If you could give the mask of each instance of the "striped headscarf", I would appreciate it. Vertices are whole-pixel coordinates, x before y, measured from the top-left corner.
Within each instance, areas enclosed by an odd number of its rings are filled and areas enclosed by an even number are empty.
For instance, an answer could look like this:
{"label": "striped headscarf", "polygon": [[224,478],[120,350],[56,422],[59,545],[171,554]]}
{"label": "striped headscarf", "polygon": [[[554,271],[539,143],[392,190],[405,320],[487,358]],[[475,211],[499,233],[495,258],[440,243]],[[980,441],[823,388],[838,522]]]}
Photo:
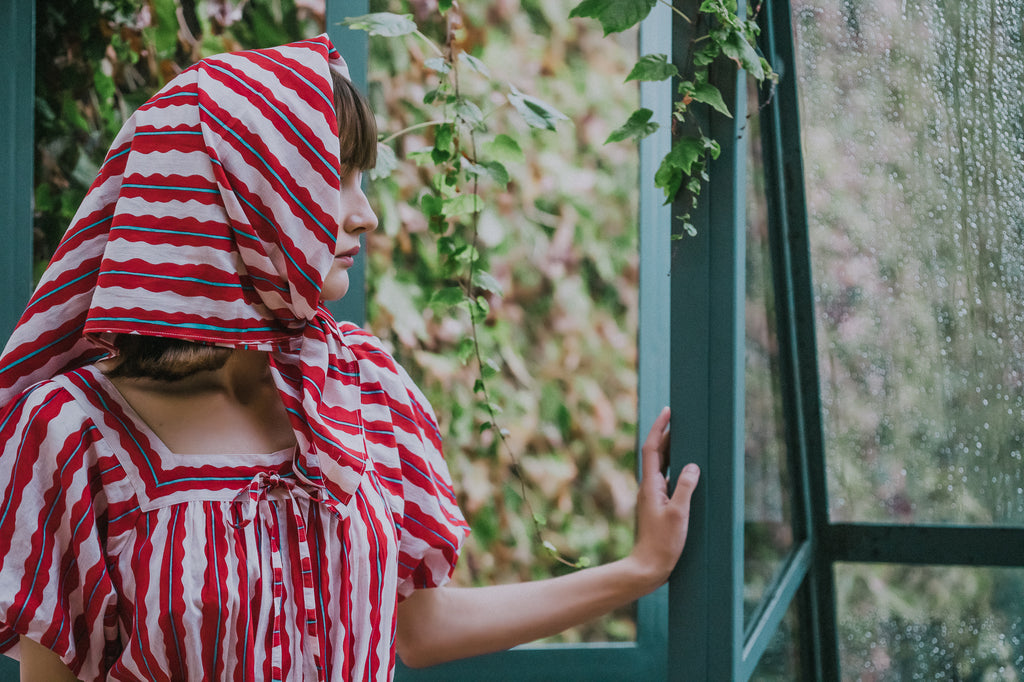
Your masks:
{"label": "striped headscarf", "polygon": [[299,443],[295,471],[305,483],[326,487],[331,496],[346,504],[367,465],[360,427],[357,367],[319,293],[331,264],[341,215],[339,140],[330,69],[347,76],[347,66],[325,35],[288,45],[209,57],[182,72],[146,103],[124,125],[0,358],[0,406],[4,406],[29,385],[106,356],[115,334],[141,334],[182,339],[228,347],[271,351],[270,367]]}

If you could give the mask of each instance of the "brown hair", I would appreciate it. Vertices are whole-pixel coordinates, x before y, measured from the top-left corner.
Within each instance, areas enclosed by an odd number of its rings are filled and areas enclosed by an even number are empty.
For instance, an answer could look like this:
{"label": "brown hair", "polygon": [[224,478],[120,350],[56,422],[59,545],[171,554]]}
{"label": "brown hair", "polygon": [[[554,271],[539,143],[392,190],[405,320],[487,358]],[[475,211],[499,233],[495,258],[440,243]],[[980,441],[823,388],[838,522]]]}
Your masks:
{"label": "brown hair", "polygon": [[[216,370],[225,364],[232,349],[201,344],[182,339],[120,334],[115,340],[119,362],[107,375],[114,377],[138,378],[142,377],[165,381],[181,380],[201,371]],[[351,81],[335,71],[331,70],[334,102],[338,121],[341,163],[343,172],[349,170],[367,170],[375,167],[377,154],[377,128],[374,115],[366,98],[355,87]]]}
{"label": "brown hair", "polygon": [[377,129],[375,117],[365,96],[357,90],[351,81],[335,71],[331,70],[333,85],[334,102],[338,121],[340,148],[340,157],[342,165],[349,170],[369,170],[375,166],[377,154]]}
{"label": "brown hair", "polygon": [[232,352],[231,348],[204,345],[183,339],[147,336],[134,334],[118,334],[114,342],[118,350],[118,363],[107,376],[135,378],[142,377],[164,381],[177,381],[202,371],[221,369]]}

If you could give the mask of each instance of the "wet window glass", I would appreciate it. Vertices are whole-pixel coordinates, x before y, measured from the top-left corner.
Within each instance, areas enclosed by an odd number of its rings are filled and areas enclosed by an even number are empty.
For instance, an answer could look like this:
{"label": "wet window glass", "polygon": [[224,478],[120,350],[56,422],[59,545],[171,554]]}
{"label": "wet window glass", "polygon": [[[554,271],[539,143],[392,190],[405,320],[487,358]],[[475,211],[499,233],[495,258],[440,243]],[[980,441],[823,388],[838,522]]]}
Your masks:
{"label": "wet window glass", "polygon": [[[793,544],[790,504],[791,491],[786,463],[787,454],[784,427],[774,289],[769,242],[764,166],[760,138],[760,118],[754,105],[751,110],[745,135],[748,153],[746,285],[745,324],[746,328],[745,415],[744,610],[747,620],[755,612]],[[757,91],[752,89],[750,102],[757,102]]]}
{"label": "wet window glass", "polygon": [[838,608],[839,646],[843,680],[1016,680],[1024,666],[1024,569],[961,567],[925,567],[898,565],[839,564],[835,570]]}
{"label": "wet window glass", "polygon": [[947,522],[1024,525],[1024,427],[1024,67],[1021,0],[942,1],[936,0],[794,0],[793,9],[817,327],[831,516],[836,521]]}

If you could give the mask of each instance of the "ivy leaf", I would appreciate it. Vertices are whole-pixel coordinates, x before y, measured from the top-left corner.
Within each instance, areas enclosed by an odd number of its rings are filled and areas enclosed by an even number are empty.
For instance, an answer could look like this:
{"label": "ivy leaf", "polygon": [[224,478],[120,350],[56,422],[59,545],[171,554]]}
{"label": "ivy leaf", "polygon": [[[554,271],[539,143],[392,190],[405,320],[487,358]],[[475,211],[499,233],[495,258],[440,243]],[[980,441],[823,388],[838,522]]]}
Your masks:
{"label": "ivy leaf", "polygon": [[654,111],[644,108],[633,112],[625,124],[612,132],[605,141],[605,144],[622,141],[631,138],[635,139],[639,141],[656,131],[659,127],[658,122],[649,122]]}
{"label": "ivy leaf", "polygon": [[504,165],[497,161],[488,161],[478,164],[471,163],[464,160],[464,169],[472,176],[485,176],[490,178],[501,187],[507,187],[510,180],[510,175]]}
{"label": "ivy leaf", "polygon": [[457,356],[463,364],[467,364],[475,352],[476,345],[472,337],[468,337],[461,339],[457,346],[456,351]]}
{"label": "ivy leaf", "polygon": [[428,193],[423,195],[420,201],[421,210],[428,218],[443,215],[443,200],[436,195]]}
{"label": "ivy leaf", "polygon": [[655,184],[664,190],[667,204],[676,196],[684,176],[691,176],[695,164],[704,158],[706,151],[706,143],[700,138],[681,138],[676,140],[671,149],[663,159],[655,175]]}
{"label": "ivy leaf", "polygon": [[570,11],[569,17],[587,17],[597,19],[602,25],[605,37],[611,33],[624,31],[643,20],[657,3],[657,0],[584,0]]}
{"label": "ivy leaf", "polygon": [[741,33],[730,32],[726,41],[722,42],[722,51],[728,57],[734,60],[759,82],[765,79],[765,74],[761,60],[754,49]]}
{"label": "ivy leaf", "polygon": [[502,163],[495,161],[488,161],[481,164],[485,170],[487,175],[498,185],[504,189],[510,181],[510,174]]}
{"label": "ivy leaf", "polygon": [[494,276],[487,272],[482,270],[475,270],[473,277],[473,284],[479,288],[499,296],[503,296],[503,290],[500,284]]}
{"label": "ivy leaf", "polygon": [[625,80],[656,81],[664,80],[679,75],[678,69],[672,64],[668,62],[667,55],[663,54],[644,55],[635,65]]}
{"label": "ivy leaf", "polygon": [[434,57],[424,61],[424,66],[442,75],[450,74],[451,68],[450,63],[441,57]]}
{"label": "ivy leaf", "polygon": [[441,214],[445,217],[451,217],[459,215],[476,213],[482,210],[482,202],[479,196],[475,194],[468,193],[458,195],[449,199],[444,199],[444,203]]}
{"label": "ivy leaf", "polygon": [[709,83],[701,83],[699,82],[690,89],[689,93],[693,100],[707,104],[728,118],[732,118],[732,115],[722,96],[720,90],[715,86]]}
{"label": "ivy leaf", "polygon": [[473,70],[487,78],[490,79],[491,75],[485,64],[478,58],[465,52],[459,52],[459,59],[464,62]]}
{"label": "ivy leaf", "polygon": [[465,296],[462,288],[458,286],[450,286],[439,290],[433,291],[428,302],[429,306],[435,309],[443,309],[462,304],[465,299]]}
{"label": "ivy leaf", "polygon": [[487,155],[503,163],[509,163],[521,161],[523,158],[523,153],[521,148],[516,140],[507,134],[499,134],[493,140],[482,145],[482,151]]}
{"label": "ivy leaf", "polygon": [[388,177],[398,166],[397,158],[391,147],[380,142],[377,142],[377,155],[376,164],[374,168],[370,170],[370,176],[371,180],[376,180]]}
{"label": "ivy leaf", "polygon": [[396,37],[413,33],[418,30],[411,14],[400,14],[381,12],[346,18],[343,23],[353,29],[366,31],[372,36]]}
{"label": "ivy leaf", "polygon": [[511,92],[508,96],[509,101],[531,127],[556,131],[556,121],[568,120],[568,117],[544,101],[532,96],[524,94],[512,85],[510,85]]}
{"label": "ivy leaf", "polygon": [[476,104],[467,100],[459,100],[456,105],[455,110],[456,115],[464,121],[472,126],[476,126],[483,122],[484,117],[482,112]]}

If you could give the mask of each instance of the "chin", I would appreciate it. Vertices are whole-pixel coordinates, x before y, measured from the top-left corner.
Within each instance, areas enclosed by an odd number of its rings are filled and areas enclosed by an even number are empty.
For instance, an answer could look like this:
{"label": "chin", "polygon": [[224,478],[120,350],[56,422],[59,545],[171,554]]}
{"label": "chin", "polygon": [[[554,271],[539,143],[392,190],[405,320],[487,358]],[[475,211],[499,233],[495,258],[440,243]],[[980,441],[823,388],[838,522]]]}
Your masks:
{"label": "chin", "polygon": [[321,299],[325,301],[334,301],[342,299],[348,291],[349,287],[349,280],[346,272],[340,273],[331,273],[324,281],[321,290]]}

